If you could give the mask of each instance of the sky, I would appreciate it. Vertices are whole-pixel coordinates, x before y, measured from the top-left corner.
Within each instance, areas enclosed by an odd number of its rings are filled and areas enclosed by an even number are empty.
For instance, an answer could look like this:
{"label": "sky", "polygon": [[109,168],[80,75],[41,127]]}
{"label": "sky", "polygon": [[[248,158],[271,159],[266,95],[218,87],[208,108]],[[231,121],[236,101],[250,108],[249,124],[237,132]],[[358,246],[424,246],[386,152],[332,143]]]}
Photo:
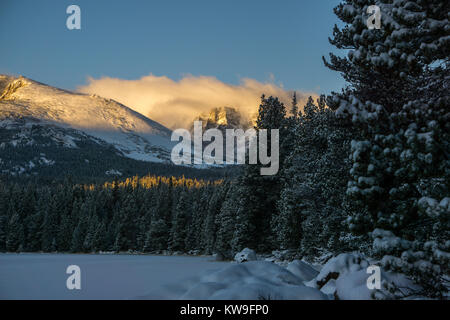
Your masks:
{"label": "sky", "polygon": [[[158,118],[163,113],[162,106],[176,110],[184,108],[188,117],[211,108],[228,104],[234,107],[255,111],[261,93],[277,95],[284,99],[291,98],[287,93],[296,90],[304,100],[310,94],[330,93],[344,87],[344,82],[339,74],[326,68],[321,58],[336,50],[327,41],[337,20],[332,9],[340,0],[130,0],[124,1],[108,0],[0,0],[0,73],[24,76],[59,88],[97,94],[120,102],[171,127],[178,121]],[[69,30],[66,26],[67,6],[77,4],[81,10],[81,30]]]}
{"label": "sky", "polygon": [[[149,74],[168,77],[175,80],[187,75],[212,76],[226,83],[237,84],[243,78],[251,78],[263,82],[272,81],[287,88],[309,91],[327,92],[341,88],[344,83],[340,76],[324,67],[321,58],[333,49],[327,40],[337,19],[331,9],[340,1],[334,0],[244,0],[145,0],[110,1],[102,0],[89,1],[41,0],[1,0],[0,5],[0,37],[2,45],[0,52],[0,73],[20,74],[49,84],[68,89],[74,89],[86,83],[88,77],[99,78],[103,76],[125,79],[136,79]],[[77,4],[81,9],[81,30],[70,30],[66,29],[67,7],[71,4]]]}

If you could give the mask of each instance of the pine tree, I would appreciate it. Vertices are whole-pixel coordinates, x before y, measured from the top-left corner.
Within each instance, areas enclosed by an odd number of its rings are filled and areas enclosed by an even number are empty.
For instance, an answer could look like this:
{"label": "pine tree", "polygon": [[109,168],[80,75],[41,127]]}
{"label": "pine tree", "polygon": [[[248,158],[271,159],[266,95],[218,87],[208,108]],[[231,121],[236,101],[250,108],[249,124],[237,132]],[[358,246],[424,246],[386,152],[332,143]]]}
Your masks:
{"label": "pine tree", "polygon": [[129,195],[124,196],[122,201],[122,205],[119,210],[118,214],[120,218],[120,227],[121,241],[120,245],[122,249],[131,250],[137,250],[137,236],[139,228],[138,227],[138,213],[137,202],[134,196],[129,191],[123,190]]}
{"label": "pine tree", "polygon": [[53,248],[53,241],[57,238],[58,228],[59,202],[58,204],[59,199],[55,194],[50,200],[48,207],[48,211],[46,211],[43,222],[42,233],[42,247],[43,251],[47,252],[51,252]]}
{"label": "pine tree", "polygon": [[7,193],[5,186],[1,180],[0,181],[0,252],[2,252],[6,251],[7,228],[8,220],[7,214],[8,210]]}
{"label": "pine tree", "polygon": [[8,234],[6,240],[6,250],[10,252],[22,251],[24,247],[24,241],[25,239],[23,226],[20,217],[18,213],[14,213],[11,217],[8,223]]}
{"label": "pine tree", "polygon": [[73,227],[72,222],[70,218],[70,216],[65,213],[62,213],[62,214],[59,226],[58,225],[57,246],[60,251],[69,251],[71,246]]}
{"label": "pine tree", "polygon": [[192,206],[192,215],[191,219],[189,219],[187,227],[186,244],[186,250],[200,250],[200,243],[203,241],[201,232],[198,231],[203,229],[202,228],[203,221],[205,220],[206,214],[205,210],[207,206],[207,203],[204,198],[201,197],[201,193],[196,190],[191,190],[189,196],[193,199],[191,200]]}
{"label": "pine tree", "polygon": [[[261,176],[260,171],[261,165],[255,165],[249,164],[244,166],[244,171],[235,188],[246,191],[239,194],[235,202],[235,209],[233,215],[236,216],[239,212],[239,218],[235,233],[234,248],[239,248],[245,245],[248,245],[261,252],[268,252],[276,246],[276,237],[273,231],[272,222],[277,211],[276,205],[279,198],[281,186],[280,175],[266,176]],[[277,98],[271,97],[267,98],[263,95],[261,99],[256,125],[257,130],[263,129],[268,130],[268,144],[267,149],[271,150],[270,141],[271,141],[270,134],[271,129],[278,129],[280,137],[280,153],[279,162],[283,163],[288,147],[285,142],[287,135],[287,123],[285,106]],[[231,207],[226,209],[231,211]]]}
{"label": "pine tree", "polygon": [[38,212],[28,217],[27,218],[26,227],[28,231],[27,233],[26,246],[27,251],[33,252],[41,250],[41,245],[42,231],[41,229],[43,220],[43,216],[42,212],[38,211]]}
{"label": "pine tree", "polygon": [[118,230],[115,237],[114,243],[112,249],[115,253],[119,253],[120,252],[122,248],[121,243],[123,242],[122,237],[119,230]]}
{"label": "pine tree", "polygon": [[136,236],[136,250],[138,251],[142,251],[145,245],[146,234],[151,222],[147,223],[145,217],[141,216],[136,220],[138,232]]}
{"label": "pine tree", "polygon": [[90,252],[94,251],[95,252],[97,248],[96,247],[95,243],[97,235],[97,232],[99,228],[99,224],[98,219],[96,215],[93,215],[89,218],[88,222],[86,234],[83,243],[83,251],[86,252]]}
{"label": "pine tree", "polygon": [[0,252],[5,252],[6,250],[7,232],[7,219],[6,215],[0,215]]}
{"label": "pine tree", "polygon": [[151,222],[150,229],[147,233],[144,247],[144,251],[147,252],[155,251],[157,252],[168,249],[168,236],[169,230],[167,225],[165,219],[155,217]]}
{"label": "pine tree", "polygon": [[171,235],[171,240],[170,244],[169,249],[173,251],[180,251],[184,252],[186,248],[187,229],[189,216],[191,215],[190,209],[190,205],[186,191],[183,191],[180,196],[174,213],[174,219],[172,224]]}
{"label": "pine tree", "polygon": [[[89,214],[89,206],[87,203],[83,203],[79,209],[79,213],[73,212],[75,214],[79,217],[78,223],[73,233],[71,244],[71,252],[83,252],[85,249],[84,244],[88,228]],[[74,210],[77,210],[77,207],[74,206]]]}
{"label": "pine tree", "polygon": [[208,202],[207,209],[206,218],[204,223],[202,247],[204,248],[205,253],[210,254],[214,253],[215,249],[216,242],[216,238],[219,226],[216,222],[217,217],[219,214],[224,203],[227,193],[229,189],[229,183],[225,183],[224,185],[216,187],[212,189],[206,189],[203,196],[208,198],[211,192],[212,194]]}
{"label": "pine tree", "polygon": [[448,274],[448,236],[449,221],[442,212],[448,211],[449,186],[448,181],[448,140],[449,98],[448,94],[449,62],[449,45],[448,17],[449,1],[375,1],[382,11],[381,30],[369,30],[365,25],[365,12],[371,1],[347,1],[335,8],[336,15],[347,25],[342,29],[335,27],[331,43],[338,48],[350,49],[348,57],[342,58],[331,55],[331,62],[325,62],[331,69],[341,72],[351,85],[339,94],[335,93],[328,101],[331,106],[337,109],[338,115],[352,120],[354,124],[363,130],[363,138],[352,140],[351,149],[353,166],[347,192],[349,199],[359,206],[348,220],[350,229],[357,234],[366,234],[373,229],[374,253],[380,257],[386,267],[408,274],[418,282],[427,296],[442,296],[445,286],[442,281]]}
{"label": "pine tree", "polygon": [[260,238],[256,237],[257,231],[256,229],[257,225],[257,214],[259,213],[253,211],[255,207],[255,202],[258,201],[249,191],[249,187],[237,185],[233,191],[235,196],[238,195],[250,195],[248,196],[237,196],[236,199],[230,199],[234,202],[229,201],[229,204],[235,206],[234,215],[235,226],[231,246],[233,254],[240,251],[245,248],[258,248]]}
{"label": "pine tree", "polygon": [[292,102],[291,113],[293,118],[297,118],[298,114],[298,104],[297,99],[296,92],[294,92]]}
{"label": "pine tree", "polygon": [[231,258],[234,253],[232,246],[232,241],[235,233],[236,225],[236,212],[238,209],[237,204],[237,200],[239,196],[236,186],[231,185],[228,191],[225,200],[220,210],[220,213],[216,217],[216,224],[217,232],[215,246],[214,251],[220,255],[225,258]]}
{"label": "pine tree", "polygon": [[279,216],[275,223],[279,244],[282,249],[300,250],[302,255],[317,256],[321,250],[337,251],[342,245],[338,240],[342,234],[341,224],[345,218],[345,210],[342,205],[350,164],[348,159],[350,139],[356,134],[345,121],[337,119],[333,111],[325,106],[325,97],[321,96],[317,101],[317,106],[310,96],[293,130],[296,143],[294,148],[286,160],[282,174],[284,183],[280,200],[278,204]]}
{"label": "pine tree", "polygon": [[107,233],[105,222],[101,221],[95,233],[94,237],[93,250],[96,251],[103,251],[107,249],[106,235]]}

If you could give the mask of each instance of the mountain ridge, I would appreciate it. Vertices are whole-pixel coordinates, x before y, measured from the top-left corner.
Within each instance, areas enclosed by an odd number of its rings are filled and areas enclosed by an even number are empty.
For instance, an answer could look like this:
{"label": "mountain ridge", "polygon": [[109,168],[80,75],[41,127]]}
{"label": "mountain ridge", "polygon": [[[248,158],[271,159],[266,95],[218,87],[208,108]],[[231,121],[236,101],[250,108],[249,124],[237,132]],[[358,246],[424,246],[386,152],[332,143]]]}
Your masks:
{"label": "mountain ridge", "polygon": [[0,74],[0,125],[4,127],[13,119],[27,119],[33,122],[78,130],[90,136],[103,141],[112,145],[125,156],[133,159],[154,162],[168,162],[172,144],[170,140],[171,130],[118,102],[95,95],[89,95],[56,88],[21,76],[15,77]]}

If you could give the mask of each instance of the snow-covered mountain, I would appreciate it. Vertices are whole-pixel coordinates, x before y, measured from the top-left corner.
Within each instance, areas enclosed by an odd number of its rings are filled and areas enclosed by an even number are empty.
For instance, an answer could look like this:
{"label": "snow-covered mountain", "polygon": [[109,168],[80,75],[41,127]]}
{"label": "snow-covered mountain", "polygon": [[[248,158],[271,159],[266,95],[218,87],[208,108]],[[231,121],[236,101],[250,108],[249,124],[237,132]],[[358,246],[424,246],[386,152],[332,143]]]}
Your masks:
{"label": "snow-covered mountain", "polygon": [[[203,130],[211,129],[212,128],[216,128],[225,132],[226,129],[243,129],[245,130],[252,126],[251,122],[243,117],[239,111],[234,108],[230,107],[220,107],[211,109],[209,113],[205,113],[200,115],[193,120],[196,121],[202,121],[203,125]],[[193,131],[193,125],[190,130]]]}
{"label": "snow-covered mountain", "polygon": [[33,138],[33,128],[45,129],[45,136],[51,140],[66,148],[78,148],[78,142],[88,140],[102,146],[113,146],[117,153],[132,159],[154,162],[165,162],[170,160],[170,151],[173,144],[170,140],[171,131],[162,125],[150,119],[111,99],[107,99],[94,95],[86,95],[55,88],[23,77],[12,77],[0,74],[0,129],[7,130],[14,130],[14,135],[8,135],[8,140],[0,141],[4,148],[6,144],[31,146],[39,143],[38,139]]}

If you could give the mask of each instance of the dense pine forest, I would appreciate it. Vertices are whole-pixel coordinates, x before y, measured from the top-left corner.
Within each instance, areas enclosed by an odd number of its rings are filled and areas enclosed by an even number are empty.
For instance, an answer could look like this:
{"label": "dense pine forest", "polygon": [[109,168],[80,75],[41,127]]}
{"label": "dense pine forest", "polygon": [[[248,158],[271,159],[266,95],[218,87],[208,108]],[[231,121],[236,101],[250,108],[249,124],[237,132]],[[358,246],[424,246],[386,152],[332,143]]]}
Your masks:
{"label": "dense pine forest", "polygon": [[[149,176],[149,177],[128,179],[122,182],[116,181],[99,185],[73,185],[67,182],[51,186],[38,186],[34,184],[16,184],[1,188],[0,249],[4,251],[86,252],[109,251],[118,251],[161,252],[162,250],[185,251],[206,248],[208,253],[212,253],[214,240],[200,237],[203,221],[207,215],[208,210],[215,216],[220,200],[218,196],[223,184],[223,180],[209,181],[173,177],[169,178]],[[211,236],[215,234],[215,224],[210,224],[205,232]]]}
{"label": "dense pine forest", "polygon": [[[45,184],[30,182],[2,183],[0,187],[0,250],[12,252],[17,251],[72,252],[127,251],[160,253],[164,250],[212,254],[217,253],[229,259],[234,253],[246,247],[256,248],[260,253],[278,249],[291,249],[312,257],[330,249],[345,251],[354,240],[345,240],[349,233],[342,230],[341,225],[346,214],[335,210],[342,200],[351,162],[343,157],[343,150],[349,147],[349,139],[351,132],[345,129],[334,116],[333,111],[325,106],[325,97],[319,98],[316,105],[311,97],[300,114],[294,95],[289,117],[283,104],[275,97],[263,98],[258,119],[258,128],[282,128],[281,155],[286,165],[281,175],[273,176],[260,176],[258,167],[253,165],[244,166],[241,176],[233,178],[207,180],[158,176],[136,177],[102,183],[84,184],[75,184],[72,178]],[[337,136],[331,149],[327,147],[328,131],[313,132],[325,124],[328,130],[335,130]],[[289,153],[290,147],[302,137],[301,150]],[[312,170],[316,171],[317,177],[304,186],[305,179]],[[330,168],[329,161],[335,159],[342,169],[338,171]],[[303,211],[302,216],[297,215],[298,210]],[[302,221],[309,211],[310,217]],[[314,163],[314,168],[305,166]],[[316,193],[317,199],[311,198]]]}
{"label": "dense pine forest", "polygon": [[449,12],[449,2],[433,0],[402,5],[388,14],[381,30],[369,30],[362,14],[367,1],[349,1],[336,7],[334,12],[347,26],[334,29],[330,43],[346,52],[341,56],[332,55],[323,61],[327,67],[342,74],[349,85],[340,92],[310,100],[304,105],[299,105],[294,94],[291,105],[284,105],[278,98],[262,96],[255,129],[280,129],[280,170],[276,176],[260,176],[260,165],[244,165],[239,175],[223,179],[209,179],[201,180],[152,176],[90,184],[66,181],[45,185],[34,183],[0,183],[0,251],[71,252],[126,251],[160,253],[165,251],[200,254],[219,254],[226,258],[247,247],[264,254],[276,250],[287,250],[295,257],[310,259],[322,255],[358,251],[380,260],[384,268],[406,274],[422,286],[424,296],[439,297],[447,291],[450,260],[450,185],[449,26],[436,26]]}

